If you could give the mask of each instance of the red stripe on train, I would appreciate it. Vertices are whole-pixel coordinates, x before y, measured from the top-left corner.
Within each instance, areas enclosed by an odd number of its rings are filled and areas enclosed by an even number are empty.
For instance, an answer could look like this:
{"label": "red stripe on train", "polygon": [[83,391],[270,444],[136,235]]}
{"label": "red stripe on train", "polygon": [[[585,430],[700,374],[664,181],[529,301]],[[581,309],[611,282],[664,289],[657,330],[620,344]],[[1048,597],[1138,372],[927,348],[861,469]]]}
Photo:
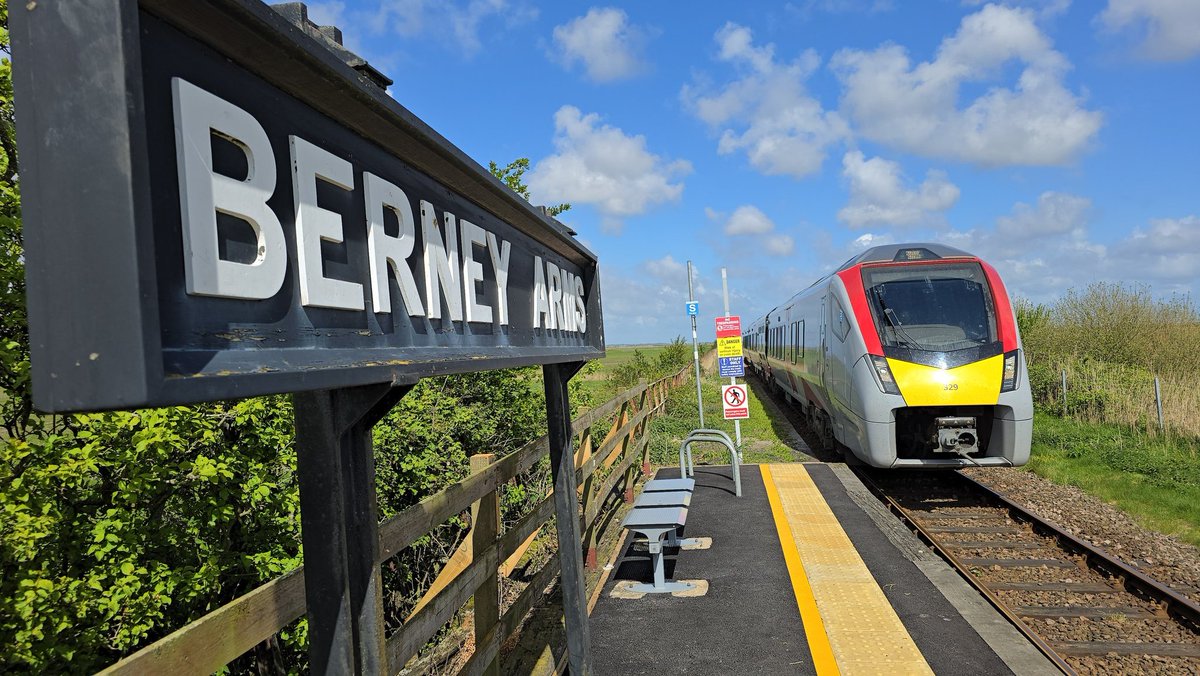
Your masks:
{"label": "red stripe on train", "polygon": [[986,262],[980,260],[992,291],[996,310],[997,328],[1002,344],[1002,351],[1007,352],[1017,349],[1017,336],[1014,316],[1010,300],[1006,290],[996,270]]}
{"label": "red stripe on train", "polygon": [[861,265],[856,265],[837,273],[843,282],[852,306],[851,310],[862,333],[864,339],[866,350],[869,354],[882,356],[883,352],[878,332],[869,309],[861,274]]}

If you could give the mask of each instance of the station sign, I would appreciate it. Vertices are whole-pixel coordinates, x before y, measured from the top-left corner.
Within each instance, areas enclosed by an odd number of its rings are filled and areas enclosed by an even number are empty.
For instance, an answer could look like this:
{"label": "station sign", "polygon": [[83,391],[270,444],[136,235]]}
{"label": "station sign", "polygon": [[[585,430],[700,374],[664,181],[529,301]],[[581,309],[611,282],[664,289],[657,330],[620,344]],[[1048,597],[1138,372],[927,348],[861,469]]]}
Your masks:
{"label": "station sign", "polygon": [[698,316],[699,312],[699,302],[692,301],[686,303],[687,315],[691,317]]}
{"label": "station sign", "polygon": [[749,411],[747,390],[744,384],[722,385],[722,400],[724,419],[728,420],[749,419]]}
{"label": "station sign", "polygon": [[263,3],[238,0],[204,3],[129,0],[91,3],[39,3],[37,10],[14,13],[12,22],[25,244],[35,406],[43,411],[76,411],[168,405],[286,392],[414,381],[425,376],[599,358],[604,352],[597,260],[566,228],[520,197],[349,65]]}
{"label": "station sign", "polygon": [[740,317],[732,316],[733,317],[717,318],[715,323],[716,329],[717,353],[718,358],[727,357],[741,357],[743,352]]}
{"label": "station sign", "polygon": [[738,356],[734,357],[718,357],[718,368],[720,377],[744,377],[745,373],[744,362],[743,356]]}

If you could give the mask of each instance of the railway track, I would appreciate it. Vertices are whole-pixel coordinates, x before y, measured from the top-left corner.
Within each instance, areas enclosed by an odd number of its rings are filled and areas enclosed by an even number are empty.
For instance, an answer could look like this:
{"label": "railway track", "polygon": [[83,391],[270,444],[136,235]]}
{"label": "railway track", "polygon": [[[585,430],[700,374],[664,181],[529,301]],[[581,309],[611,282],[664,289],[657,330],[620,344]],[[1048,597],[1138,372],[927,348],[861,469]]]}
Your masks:
{"label": "railway track", "polygon": [[1200,607],[1190,599],[1028,511],[998,493],[957,472],[860,472],[861,478],[878,497],[957,569],[1066,673],[1100,674],[1117,673],[1200,673]]}

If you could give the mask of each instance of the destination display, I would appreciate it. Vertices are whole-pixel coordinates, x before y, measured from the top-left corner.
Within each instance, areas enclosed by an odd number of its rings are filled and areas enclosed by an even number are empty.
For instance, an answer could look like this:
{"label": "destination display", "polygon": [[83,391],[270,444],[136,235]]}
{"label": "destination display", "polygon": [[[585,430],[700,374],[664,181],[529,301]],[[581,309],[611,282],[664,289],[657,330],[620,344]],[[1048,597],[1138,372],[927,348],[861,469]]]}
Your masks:
{"label": "destination display", "polygon": [[[41,152],[41,138],[67,128],[68,102],[31,106],[19,111],[23,178],[32,178],[25,201],[35,402],[43,411],[84,410],[178,403],[381,382],[411,382],[428,375],[595,358],[604,355],[596,258],[563,227],[515,195],[381,91],[368,97],[353,73],[312,44],[308,55],[326,68],[306,76],[304,59],[265,58],[297,48],[262,41],[262,63],[233,60],[224,51],[248,50],[253,37],[203,34],[205,8],[150,2],[157,9],[94,19],[136,23],[96,47],[113,53],[24,54],[18,89],[64,87],[59,96],[86,97],[104,122],[80,135],[71,154]],[[124,93],[103,89],[110,58],[138,65]],[[283,21],[265,6],[230,4],[272,26]],[[171,23],[172,11],[194,21],[187,34]]]}

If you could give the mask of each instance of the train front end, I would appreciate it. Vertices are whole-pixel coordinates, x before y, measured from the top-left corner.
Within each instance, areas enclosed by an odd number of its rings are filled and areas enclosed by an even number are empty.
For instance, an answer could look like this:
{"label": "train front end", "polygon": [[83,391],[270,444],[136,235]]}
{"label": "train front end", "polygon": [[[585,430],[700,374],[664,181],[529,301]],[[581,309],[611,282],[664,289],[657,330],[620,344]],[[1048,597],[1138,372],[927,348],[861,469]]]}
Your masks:
{"label": "train front end", "polygon": [[880,467],[911,467],[1018,466],[1029,461],[1033,411],[1031,394],[1012,305],[1000,278],[991,266],[970,254],[938,255],[926,248],[900,249],[892,261],[861,263],[840,273],[863,335],[866,352],[853,366],[854,390],[862,395],[852,408],[860,408],[859,453],[868,464]]}

